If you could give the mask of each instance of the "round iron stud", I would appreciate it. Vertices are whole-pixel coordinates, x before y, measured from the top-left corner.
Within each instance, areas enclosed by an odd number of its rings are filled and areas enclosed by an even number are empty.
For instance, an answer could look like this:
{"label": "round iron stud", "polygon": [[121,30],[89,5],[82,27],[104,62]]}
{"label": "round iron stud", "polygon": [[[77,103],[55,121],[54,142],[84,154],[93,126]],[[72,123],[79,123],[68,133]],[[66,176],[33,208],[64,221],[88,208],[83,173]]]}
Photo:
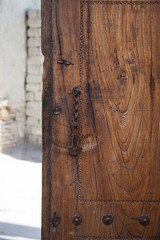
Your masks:
{"label": "round iron stud", "polygon": [[72,223],[76,226],[80,225],[82,222],[82,217],[79,215],[75,215],[74,217],[73,215]]}
{"label": "round iron stud", "polygon": [[105,214],[102,219],[102,220],[105,225],[109,225],[113,223],[113,216],[109,214]]}
{"label": "round iron stud", "polygon": [[149,225],[150,221],[150,218],[146,215],[141,215],[138,219],[139,223],[143,226],[145,226]]}

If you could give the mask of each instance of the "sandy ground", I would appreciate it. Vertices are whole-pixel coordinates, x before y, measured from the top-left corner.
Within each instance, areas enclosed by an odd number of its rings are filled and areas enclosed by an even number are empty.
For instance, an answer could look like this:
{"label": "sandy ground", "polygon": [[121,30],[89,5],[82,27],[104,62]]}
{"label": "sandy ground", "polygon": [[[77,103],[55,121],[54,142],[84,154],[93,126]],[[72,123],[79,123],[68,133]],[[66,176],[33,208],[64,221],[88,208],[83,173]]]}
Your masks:
{"label": "sandy ground", "polygon": [[36,240],[40,239],[41,215],[41,149],[36,148],[31,145],[25,143],[20,145],[16,148],[12,149],[5,153],[0,153],[0,240]]}

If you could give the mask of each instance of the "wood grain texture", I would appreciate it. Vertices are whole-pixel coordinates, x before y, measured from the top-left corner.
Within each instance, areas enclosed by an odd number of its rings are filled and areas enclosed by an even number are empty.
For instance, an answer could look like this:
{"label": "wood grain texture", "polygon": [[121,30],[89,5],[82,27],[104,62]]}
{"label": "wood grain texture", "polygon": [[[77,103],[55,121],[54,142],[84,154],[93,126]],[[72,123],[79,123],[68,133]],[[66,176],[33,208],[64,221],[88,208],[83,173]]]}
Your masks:
{"label": "wood grain texture", "polygon": [[160,87],[157,72],[159,68],[159,55],[158,36],[160,32],[158,25],[160,21],[160,7],[154,6],[127,6],[99,5],[85,4],[83,8],[83,16],[84,20],[83,27],[84,31],[83,38],[84,46],[83,77],[83,81],[85,92],[83,96],[84,98],[83,116],[88,116],[84,118],[83,127],[83,137],[88,130],[88,135],[96,135],[97,150],[86,153],[81,165],[82,173],[81,193],[83,200],[137,200],[141,201],[146,200],[159,200],[160,196],[159,186],[160,178],[158,164],[159,157],[155,155],[159,148],[159,143],[158,139],[160,114],[159,109],[159,101]]}
{"label": "wood grain texture", "polygon": [[[158,203],[153,204],[147,203],[123,203],[125,202],[117,203],[114,202],[110,203],[90,203],[86,203],[84,206],[83,203],[79,205],[79,210],[85,222],[86,220],[88,224],[80,224],[79,231],[80,239],[90,239],[94,238],[101,239],[140,239],[151,239],[158,238],[157,229],[159,229],[159,221],[160,207]],[[143,212],[150,216],[150,224],[146,227],[139,224],[137,216],[141,216]],[[113,218],[113,224],[107,226],[102,223],[102,218],[104,213],[108,213],[112,214]],[[87,221],[88,218],[91,221]]]}
{"label": "wood grain texture", "polygon": [[[104,1],[42,0],[42,51],[45,57],[44,66],[43,89],[43,179],[42,240],[71,240],[144,239],[160,239],[160,48],[159,44],[160,38],[160,1]],[[71,92],[76,85],[81,88],[81,100],[79,109],[81,116],[81,132],[80,130],[82,153],[77,157],[69,156],[68,147],[71,142],[71,133],[73,113],[73,99]],[[138,217],[144,214],[150,216],[150,224],[145,227],[139,224]],[[59,214],[61,221],[55,233],[51,223],[54,213]],[[113,224],[106,226],[102,223],[103,214],[110,214],[114,217]],[[82,224],[76,228],[72,223],[72,219],[75,214],[82,215]],[[63,60],[71,62],[69,66],[56,63]],[[54,111],[57,106],[62,112],[58,115],[54,115]]]}
{"label": "wood grain texture", "polygon": [[[54,239],[59,240],[66,239],[75,239],[76,232],[73,224],[72,223],[72,216],[76,214],[77,202],[77,160],[71,157],[68,153],[68,147],[70,144],[71,127],[73,107],[73,98],[71,94],[72,91],[75,86],[79,85],[79,47],[80,25],[80,6],[79,1],[65,1],[61,0],[48,2],[50,1],[43,1],[42,9],[44,8],[49,14],[51,10],[51,15],[46,16],[44,11],[42,15],[42,32],[45,31],[42,35],[42,43],[44,50],[49,47],[52,58],[48,58],[49,53],[43,52],[45,57],[44,68],[44,85],[43,90],[44,94],[43,102],[47,104],[48,112],[43,106],[43,127],[44,131],[43,140],[44,151],[43,158],[43,167],[44,171],[43,178],[43,184],[45,181],[45,175],[47,175],[49,182],[49,186],[43,185],[43,204],[42,239],[45,240]],[[46,224],[46,220],[50,222],[55,212],[62,220],[55,233],[52,224]],[[62,60],[66,60],[74,64],[73,65],[67,66],[57,63]],[[61,115],[54,115],[54,111],[56,107],[61,109]],[[46,9],[45,3],[51,4],[50,9]],[[51,32],[51,39],[46,39],[46,36]],[[45,154],[45,149],[48,149],[49,155]],[[51,73],[48,68],[48,64],[51,65]],[[48,196],[49,203],[46,203],[46,196]],[[48,75],[51,80],[47,79]],[[47,99],[44,98],[47,94]],[[49,24],[51,21],[51,27]],[[50,86],[48,83],[50,80]]]}
{"label": "wood grain texture", "polygon": [[51,116],[52,108],[52,104],[53,84],[52,86],[53,77],[52,70],[53,72],[52,65],[53,56],[52,51],[52,0],[42,1],[42,20],[43,18],[42,25],[42,52],[45,58],[44,63],[43,86],[43,104],[42,102],[43,110],[43,117],[42,122],[43,130],[42,129],[43,136],[43,148],[42,171],[42,196],[43,194],[42,203],[42,207],[43,205],[42,212],[42,239],[50,239],[50,234],[51,202],[51,136],[50,132],[52,115]]}

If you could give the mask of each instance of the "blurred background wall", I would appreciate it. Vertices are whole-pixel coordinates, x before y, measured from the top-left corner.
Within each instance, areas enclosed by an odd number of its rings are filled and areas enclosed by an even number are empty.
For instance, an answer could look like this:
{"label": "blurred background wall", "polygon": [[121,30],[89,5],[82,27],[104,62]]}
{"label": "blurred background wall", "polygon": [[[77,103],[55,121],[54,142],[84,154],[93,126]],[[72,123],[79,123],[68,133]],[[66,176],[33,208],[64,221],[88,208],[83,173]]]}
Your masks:
{"label": "blurred background wall", "polygon": [[0,151],[4,151],[12,147],[21,142],[26,141],[36,144],[41,144],[41,92],[42,66],[43,58],[40,49],[41,48],[40,43],[40,26],[41,22],[40,13],[40,0],[0,0]]}
{"label": "blurred background wall", "polygon": [[26,122],[25,135],[26,141],[33,144],[37,144],[41,145],[41,137],[42,139],[41,132],[41,120],[42,116],[41,111],[41,97],[42,83],[43,61],[43,57],[41,53],[41,14],[40,10],[36,10],[38,11],[28,11],[27,14],[27,69],[25,89],[25,96],[26,104],[25,113],[26,117],[25,118]]}

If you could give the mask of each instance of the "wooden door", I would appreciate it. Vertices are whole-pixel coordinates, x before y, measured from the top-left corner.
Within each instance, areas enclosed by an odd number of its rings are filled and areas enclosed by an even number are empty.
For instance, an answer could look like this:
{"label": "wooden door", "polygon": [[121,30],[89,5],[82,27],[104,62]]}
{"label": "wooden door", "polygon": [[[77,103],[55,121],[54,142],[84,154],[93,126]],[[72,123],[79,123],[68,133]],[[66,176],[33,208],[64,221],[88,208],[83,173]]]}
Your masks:
{"label": "wooden door", "polygon": [[44,63],[43,90],[43,181],[42,240],[84,240],[131,239],[160,239],[160,1],[131,1],[59,0],[42,0],[42,50],[45,58]]}

